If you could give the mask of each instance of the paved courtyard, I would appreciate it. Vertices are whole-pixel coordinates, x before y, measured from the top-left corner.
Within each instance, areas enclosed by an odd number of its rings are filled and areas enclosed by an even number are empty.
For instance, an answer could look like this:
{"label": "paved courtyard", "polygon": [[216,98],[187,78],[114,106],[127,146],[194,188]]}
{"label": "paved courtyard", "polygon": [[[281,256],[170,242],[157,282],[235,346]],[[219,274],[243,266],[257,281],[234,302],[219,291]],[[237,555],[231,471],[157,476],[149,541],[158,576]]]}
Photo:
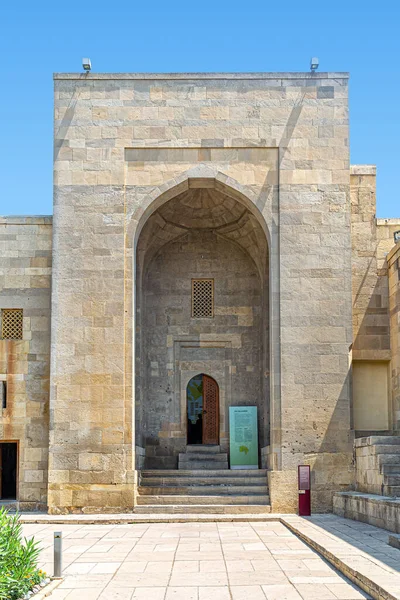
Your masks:
{"label": "paved courtyard", "polygon": [[53,531],[63,530],[64,580],[51,596],[51,600],[293,600],[353,600],[371,597],[356,587],[298,538],[281,523],[271,522],[131,524],[115,525],[65,525],[31,524],[23,526],[25,535],[33,535],[42,542],[42,568],[52,575]]}

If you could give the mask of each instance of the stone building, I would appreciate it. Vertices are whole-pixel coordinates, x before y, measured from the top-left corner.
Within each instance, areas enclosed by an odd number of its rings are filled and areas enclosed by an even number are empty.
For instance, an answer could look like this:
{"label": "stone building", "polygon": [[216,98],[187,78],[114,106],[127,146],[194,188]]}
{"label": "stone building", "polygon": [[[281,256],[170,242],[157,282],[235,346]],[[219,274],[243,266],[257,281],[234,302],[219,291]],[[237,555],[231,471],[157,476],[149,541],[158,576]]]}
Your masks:
{"label": "stone building", "polygon": [[[17,500],[23,509],[48,508],[50,513],[176,510],[182,510],[295,511],[297,504],[297,466],[304,463],[311,466],[313,509],[331,510],[333,492],[355,489],[358,480],[354,460],[354,439],[378,432],[395,434],[400,419],[399,280],[400,248],[393,240],[400,221],[375,218],[375,167],[349,164],[348,77],[346,73],[160,74],[85,74],[55,74],[54,217],[3,217],[0,222],[1,339],[0,344],[2,499]],[[256,406],[258,415],[259,471],[229,471],[229,407]]]}

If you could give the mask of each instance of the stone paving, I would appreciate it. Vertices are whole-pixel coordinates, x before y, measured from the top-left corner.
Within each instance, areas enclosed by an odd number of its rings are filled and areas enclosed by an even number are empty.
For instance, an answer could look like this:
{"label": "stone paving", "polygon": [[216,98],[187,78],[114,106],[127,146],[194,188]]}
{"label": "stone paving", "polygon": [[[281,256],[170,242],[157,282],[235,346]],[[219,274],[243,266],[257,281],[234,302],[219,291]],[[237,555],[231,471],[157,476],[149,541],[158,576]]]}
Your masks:
{"label": "stone paving", "polygon": [[364,523],[339,517],[335,515],[328,514],[324,515],[316,515],[310,518],[304,518],[288,515],[284,517],[285,524],[312,547],[318,550],[324,557],[328,558],[346,575],[352,578],[353,582],[361,584],[378,600],[400,600],[400,551],[388,544],[390,532],[386,530]]}
{"label": "stone paving", "polygon": [[51,600],[181,600],[354,600],[371,597],[357,588],[281,523],[273,521],[260,522],[168,523],[111,524],[107,525],[33,524],[24,525],[24,535],[33,535],[42,542],[42,568],[52,574],[52,555],[53,531],[63,530],[64,580],[51,596]]}

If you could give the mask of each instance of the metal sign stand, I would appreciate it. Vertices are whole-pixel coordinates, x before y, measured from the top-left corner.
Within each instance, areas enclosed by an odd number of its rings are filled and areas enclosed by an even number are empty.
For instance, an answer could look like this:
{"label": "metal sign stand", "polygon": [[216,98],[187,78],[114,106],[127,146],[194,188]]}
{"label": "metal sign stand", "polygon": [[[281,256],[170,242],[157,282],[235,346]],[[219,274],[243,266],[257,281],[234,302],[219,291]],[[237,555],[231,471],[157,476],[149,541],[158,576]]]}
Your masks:
{"label": "metal sign stand", "polygon": [[310,465],[298,465],[298,512],[299,516],[311,516],[311,493],[310,470]]}

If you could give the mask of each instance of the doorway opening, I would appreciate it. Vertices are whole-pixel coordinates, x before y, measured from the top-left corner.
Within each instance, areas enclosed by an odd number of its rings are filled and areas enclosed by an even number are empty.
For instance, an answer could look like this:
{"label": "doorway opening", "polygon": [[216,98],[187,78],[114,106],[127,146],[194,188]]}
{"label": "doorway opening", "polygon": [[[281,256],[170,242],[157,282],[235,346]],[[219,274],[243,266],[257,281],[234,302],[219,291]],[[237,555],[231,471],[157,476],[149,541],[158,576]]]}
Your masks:
{"label": "doorway opening", "polygon": [[0,500],[17,500],[17,459],[18,453],[17,446],[17,442],[0,442]]}
{"label": "doorway opening", "polygon": [[192,378],[187,385],[187,441],[188,445],[200,444],[219,445],[219,388],[217,382],[211,377],[205,374],[199,374]]}

